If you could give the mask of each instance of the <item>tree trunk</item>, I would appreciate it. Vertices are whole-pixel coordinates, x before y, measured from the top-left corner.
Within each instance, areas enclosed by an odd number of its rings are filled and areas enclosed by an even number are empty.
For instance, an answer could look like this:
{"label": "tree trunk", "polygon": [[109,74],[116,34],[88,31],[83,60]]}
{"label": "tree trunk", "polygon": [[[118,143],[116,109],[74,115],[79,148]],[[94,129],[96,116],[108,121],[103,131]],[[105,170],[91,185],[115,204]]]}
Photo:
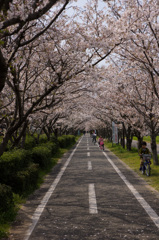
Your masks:
{"label": "tree trunk", "polygon": [[126,141],[127,150],[130,151],[131,151],[132,140],[131,127],[132,126],[129,126],[126,134],[126,138],[127,142]]}
{"label": "tree trunk", "polygon": [[23,149],[25,145],[26,135],[27,133],[25,128],[24,134],[22,136],[21,146]]}
{"label": "tree trunk", "polygon": [[142,147],[143,137],[139,136],[138,137],[138,142],[137,147],[138,145],[138,150]]}
{"label": "tree trunk", "polygon": [[7,66],[4,58],[1,51],[0,52],[0,93],[2,91],[4,87],[7,74]]}
{"label": "tree trunk", "polygon": [[128,152],[129,151],[131,151],[132,143],[132,139],[129,137],[127,137],[127,144],[126,144]]}
{"label": "tree trunk", "polygon": [[125,150],[125,127],[124,123],[122,123],[123,127],[122,134],[122,146]]}
{"label": "tree trunk", "polygon": [[142,147],[143,137],[141,135],[140,131],[136,130],[132,131],[134,132],[134,136],[137,137],[138,141],[137,146],[138,150]]}
{"label": "tree trunk", "polygon": [[3,139],[2,143],[0,145],[0,157],[6,149],[7,145],[11,135],[10,132],[7,132]]}
{"label": "tree trunk", "polygon": [[48,129],[45,128],[47,127],[43,127],[43,130],[47,137],[47,140],[50,141],[50,133]]}
{"label": "tree trunk", "polygon": [[57,127],[54,131],[55,138],[57,139],[58,137],[58,131]]}
{"label": "tree trunk", "polygon": [[151,149],[153,157],[153,161],[154,165],[158,165],[158,159],[157,150],[156,139],[156,135],[152,133],[151,136]]}

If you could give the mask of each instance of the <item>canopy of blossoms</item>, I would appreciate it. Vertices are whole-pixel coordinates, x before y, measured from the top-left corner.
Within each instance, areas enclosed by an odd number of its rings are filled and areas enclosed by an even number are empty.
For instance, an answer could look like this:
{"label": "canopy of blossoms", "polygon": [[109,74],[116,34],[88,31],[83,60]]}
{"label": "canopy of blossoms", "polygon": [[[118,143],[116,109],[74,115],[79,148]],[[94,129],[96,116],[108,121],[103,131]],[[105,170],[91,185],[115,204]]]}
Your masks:
{"label": "canopy of blossoms", "polygon": [[[4,130],[3,140],[0,146],[0,155],[4,152],[8,142],[13,136],[18,142],[19,136],[23,136],[27,129],[43,129],[49,137],[49,132],[54,131],[60,127],[65,132],[74,132],[79,129],[85,130],[98,129],[110,129],[112,121],[116,122],[120,130],[124,127],[127,132],[131,129],[131,133],[141,137],[147,134],[151,135],[153,156],[157,164],[156,140],[159,130],[159,110],[158,105],[159,97],[159,0],[113,0],[105,1],[99,0],[87,1],[83,8],[76,6],[77,1],[59,0],[28,1],[16,0],[2,0],[0,6],[0,88],[1,92],[0,99],[0,123]],[[72,15],[68,14],[68,9],[72,9]]]}

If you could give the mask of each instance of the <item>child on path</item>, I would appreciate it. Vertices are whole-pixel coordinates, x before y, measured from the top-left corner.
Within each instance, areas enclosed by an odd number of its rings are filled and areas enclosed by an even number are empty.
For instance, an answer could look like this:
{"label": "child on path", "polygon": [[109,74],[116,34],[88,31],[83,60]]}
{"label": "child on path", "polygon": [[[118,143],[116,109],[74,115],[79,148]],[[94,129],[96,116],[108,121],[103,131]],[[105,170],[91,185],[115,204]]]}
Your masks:
{"label": "child on path", "polygon": [[147,149],[147,144],[144,140],[142,143],[142,146],[139,151],[140,161],[140,169],[139,170],[141,171],[144,161],[143,156],[142,158],[142,154],[151,154],[148,148]]}
{"label": "child on path", "polygon": [[100,148],[104,150],[104,141],[102,137],[100,136],[98,140],[98,145],[99,143]]}

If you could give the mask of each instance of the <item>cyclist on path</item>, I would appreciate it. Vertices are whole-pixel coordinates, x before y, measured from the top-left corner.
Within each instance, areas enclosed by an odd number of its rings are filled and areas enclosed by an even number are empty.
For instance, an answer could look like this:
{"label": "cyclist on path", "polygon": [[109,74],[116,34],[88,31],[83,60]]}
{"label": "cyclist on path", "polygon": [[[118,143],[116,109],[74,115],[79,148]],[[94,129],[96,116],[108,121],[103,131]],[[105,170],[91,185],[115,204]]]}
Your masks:
{"label": "cyclist on path", "polygon": [[148,148],[147,149],[147,144],[144,140],[142,143],[142,146],[139,151],[140,161],[140,169],[139,170],[141,171],[144,161],[142,155],[143,154],[151,154]]}

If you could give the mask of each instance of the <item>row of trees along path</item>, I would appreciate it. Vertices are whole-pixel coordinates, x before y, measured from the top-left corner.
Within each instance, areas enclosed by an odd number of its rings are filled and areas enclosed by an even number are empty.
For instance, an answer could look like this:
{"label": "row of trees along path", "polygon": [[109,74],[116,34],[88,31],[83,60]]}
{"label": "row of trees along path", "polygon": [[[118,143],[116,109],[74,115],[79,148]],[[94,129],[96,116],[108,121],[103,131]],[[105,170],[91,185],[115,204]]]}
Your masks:
{"label": "row of trees along path", "polygon": [[[158,159],[156,147],[156,137],[159,131],[159,70],[158,66],[159,34],[159,4],[157,0],[138,1],[124,0],[98,0],[88,1],[81,7],[76,6],[76,1],[45,0],[41,1],[33,0],[29,1],[15,0],[0,0],[0,7],[0,124],[4,134],[0,149],[1,156],[10,140],[13,147],[22,144],[25,140],[26,132],[30,129],[44,129],[49,139],[49,132],[55,132],[59,129],[70,132],[80,129],[107,129],[110,133],[112,120],[116,123],[122,134],[123,128],[127,138],[128,148],[130,150],[130,142],[133,134],[140,140],[145,135],[150,135],[154,164],[158,165]],[[68,9],[72,9],[70,13],[68,15]]]}

